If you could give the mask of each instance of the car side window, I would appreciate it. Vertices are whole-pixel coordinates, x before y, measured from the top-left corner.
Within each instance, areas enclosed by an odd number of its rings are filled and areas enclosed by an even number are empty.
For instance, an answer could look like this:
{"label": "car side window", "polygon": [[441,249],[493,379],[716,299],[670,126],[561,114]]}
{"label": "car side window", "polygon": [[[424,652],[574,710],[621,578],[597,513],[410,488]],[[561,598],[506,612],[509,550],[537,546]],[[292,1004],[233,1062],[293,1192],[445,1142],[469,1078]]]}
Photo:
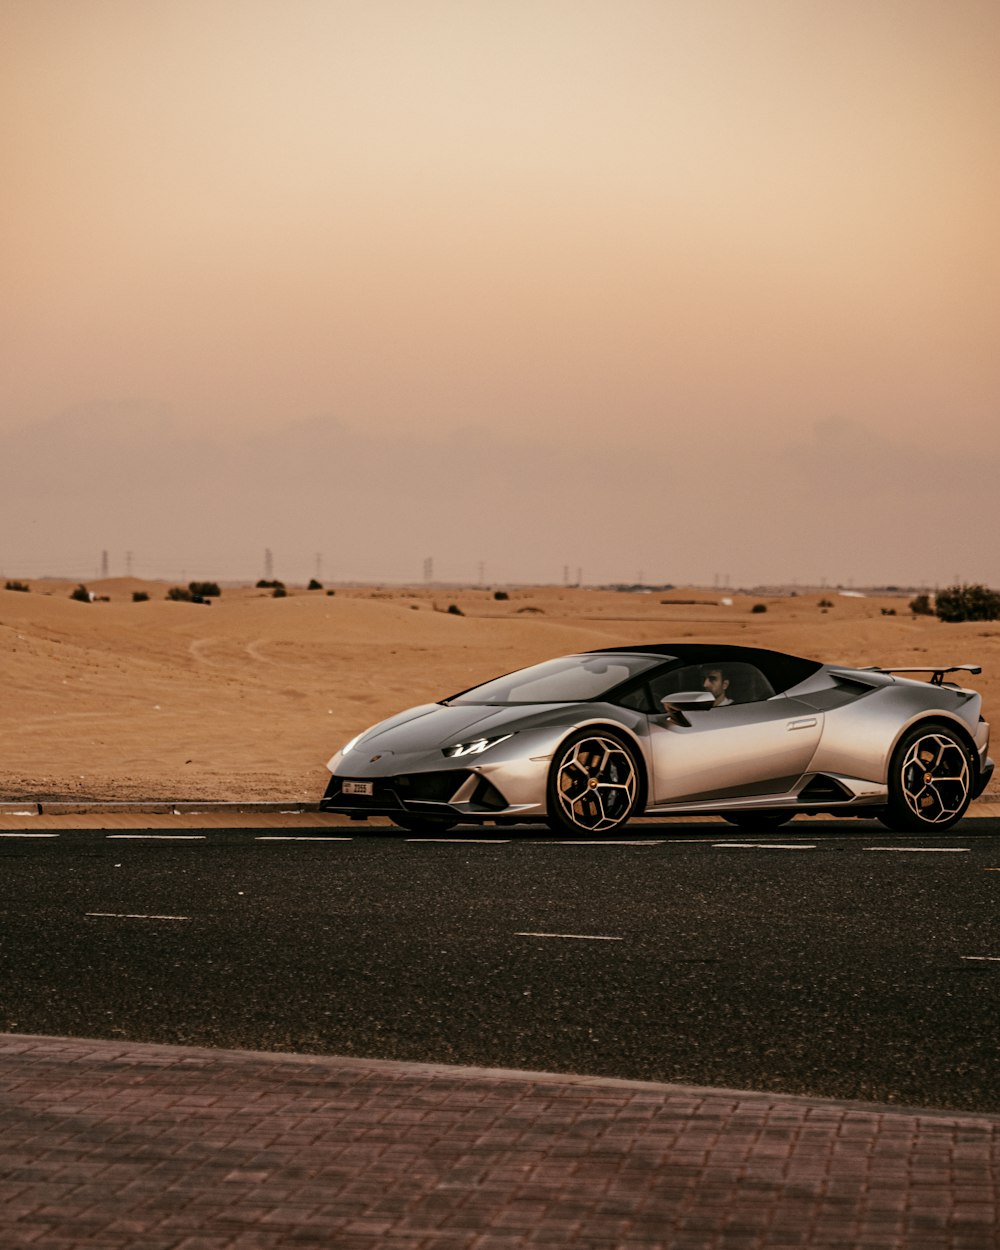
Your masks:
{"label": "car side window", "polygon": [[773,697],[775,693],[773,686],[757,667],[748,663],[723,661],[717,664],[709,663],[694,665],[686,665],[655,677],[649,683],[654,703],[659,709],[665,699],[682,691],[698,691],[706,688],[705,681],[707,673],[711,671],[721,672],[728,683],[726,693],[730,702],[738,704],[756,702]]}

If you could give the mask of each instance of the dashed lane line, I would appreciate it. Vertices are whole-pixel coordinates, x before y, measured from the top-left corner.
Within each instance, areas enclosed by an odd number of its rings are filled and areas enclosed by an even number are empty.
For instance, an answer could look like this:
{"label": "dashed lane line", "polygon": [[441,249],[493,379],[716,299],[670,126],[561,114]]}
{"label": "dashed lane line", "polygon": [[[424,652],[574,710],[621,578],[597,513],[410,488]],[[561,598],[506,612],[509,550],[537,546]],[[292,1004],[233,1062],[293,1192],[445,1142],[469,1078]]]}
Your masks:
{"label": "dashed lane line", "polygon": [[573,934],[563,933],[518,931],[514,935],[533,938],[543,938],[574,940],[620,942],[625,938],[617,936]]}
{"label": "dashed lane line", "polygon": [[171,921],[191,921],[191,916],[154,914],[112,913],[103,913],[94,912],[83,914],[87,917],[94,918],[137,919]]}
{"label": "dashed lane line", "polygon": [[812,850],[817,849],[816,844],[771,844],[738,842],[712,843],[712,849],[758,849],[781,850]]}
{"label": "dashed lane line", "polygon": [[448,838],[419,838],[405,838],[406,843],[438,843],[484,845],[508,845],[511,839]]}
{"label": "dashed lane line", "polygon": [[57,838],[61,835],[55,832],[0,832],[0,837],[9,838]]}
{"label": "dashed lane line", "polygon": [[654,841],[645,839],[632,841],[620,840],[605,840],[586,839],[582,840],[560,840],[556,841],[550,840],[535,841],[527,844],[537,846],[647,846],[652,847],[662,845],[663,841]]}
{"label": "dashed lane line", "polygon": [[872,846],[874,847],[863,847],[863,851],[874,852],[917,853],[966,853],[971,849],[967,847],[926,847]]}
{"label": "dashed lane line", "polygon": [[257,835],[254,840],[258,841],[279,842],[345,842],[353,840],[351,836],[301,835]]}
{"label": "dashed lane line", "polygon": [[966,955],[959,958],[970,961],[977,961],[996,962],[1000,963],[1000,956],[995,957],[974,955]]}
{"label": "dashed lane line", "polygon": [[119,834],[106,834],[107,840],[205,840],[206,835],[202,834],[157,834],[135,833],[123,833]]}

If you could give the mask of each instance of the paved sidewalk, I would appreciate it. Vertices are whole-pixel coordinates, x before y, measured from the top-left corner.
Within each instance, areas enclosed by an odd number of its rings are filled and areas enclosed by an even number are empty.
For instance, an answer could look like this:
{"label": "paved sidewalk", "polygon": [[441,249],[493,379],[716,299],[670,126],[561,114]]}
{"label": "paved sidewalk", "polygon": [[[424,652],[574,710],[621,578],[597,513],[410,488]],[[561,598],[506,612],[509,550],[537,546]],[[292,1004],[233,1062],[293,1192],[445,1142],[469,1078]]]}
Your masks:
{"label": "paved sidewalk", "polygon": [[272,1247],[333,1250],[511,1250],[525,1246],[590,1250],[733,1250],[803,1246],[847,1250],[994,1250],[1000,1242],[1000,1117],[949,1114],[763,1094],[556,1075],[0,1034],[0,1245],[6,1250],[268,1250]]}

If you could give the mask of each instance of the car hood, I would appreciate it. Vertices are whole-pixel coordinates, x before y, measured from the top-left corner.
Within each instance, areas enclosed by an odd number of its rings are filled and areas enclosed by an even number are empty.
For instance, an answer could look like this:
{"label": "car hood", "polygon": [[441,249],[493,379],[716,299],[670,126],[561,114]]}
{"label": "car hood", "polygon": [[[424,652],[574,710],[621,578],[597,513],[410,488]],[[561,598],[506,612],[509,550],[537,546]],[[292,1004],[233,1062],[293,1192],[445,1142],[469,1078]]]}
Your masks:
{"label": "car hood", "polygon": [[551,723],[565,720],[567,708],[580,708],[581,704],[561,704],[521,705],[511,706],[427,704],[410,709],[375,725],[358,740],[358,746],[397,753],[446,747],[469,738],[476,738],[528,728],[539,728]]}

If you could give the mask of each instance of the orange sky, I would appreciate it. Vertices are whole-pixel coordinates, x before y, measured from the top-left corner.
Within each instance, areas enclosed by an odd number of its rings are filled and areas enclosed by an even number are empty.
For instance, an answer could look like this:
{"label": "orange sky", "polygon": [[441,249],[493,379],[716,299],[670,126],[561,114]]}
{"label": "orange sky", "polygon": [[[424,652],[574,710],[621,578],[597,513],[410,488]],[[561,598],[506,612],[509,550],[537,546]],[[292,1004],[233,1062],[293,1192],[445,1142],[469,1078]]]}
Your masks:
{"label": "orange sky", "polygon": [[0,504],[0,573],[91,572],[106,548],[118,572],[129,549],[138,572],[258,575],[265,545],[289,578],[310,574],[318,551],[329,578],[418,579],[429,554],[441,578],[507,580],[560,580],[567,564],[590,580],[807,580],[933,583],[954,577],[1000,584],[995,477],[1000,465],[1000,74],[1000,6],[989,0],[59,0],[0,0],[1,242],[0,429],[9,475]]}

